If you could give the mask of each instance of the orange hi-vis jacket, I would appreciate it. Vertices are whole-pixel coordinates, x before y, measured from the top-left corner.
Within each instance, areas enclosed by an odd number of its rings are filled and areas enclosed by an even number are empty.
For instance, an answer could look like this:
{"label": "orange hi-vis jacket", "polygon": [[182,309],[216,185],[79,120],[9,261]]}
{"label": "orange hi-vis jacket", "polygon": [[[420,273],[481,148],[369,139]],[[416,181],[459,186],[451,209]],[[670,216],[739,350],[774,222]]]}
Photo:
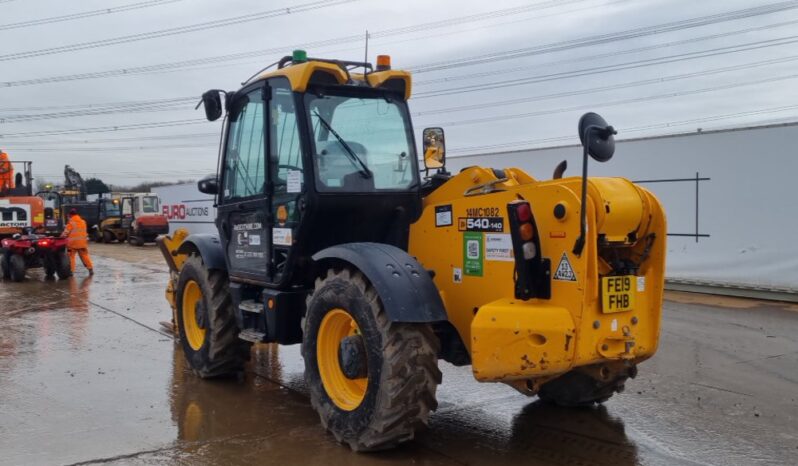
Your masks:
{"label": "orange hi-vis jacket", "polygon": [[63,233],[63,236],[67,237],[68,241],[67,245],[68,249],[87,249],[88,245],[87,226],[85,221],[78,215],[72,215]]}
{"label": "orange hi-vis jacket", "polygon": [[4,152],[0,150],[0,191],[7,189],[14,189],[14,173],[13,166],[9,160],[8,155]]}

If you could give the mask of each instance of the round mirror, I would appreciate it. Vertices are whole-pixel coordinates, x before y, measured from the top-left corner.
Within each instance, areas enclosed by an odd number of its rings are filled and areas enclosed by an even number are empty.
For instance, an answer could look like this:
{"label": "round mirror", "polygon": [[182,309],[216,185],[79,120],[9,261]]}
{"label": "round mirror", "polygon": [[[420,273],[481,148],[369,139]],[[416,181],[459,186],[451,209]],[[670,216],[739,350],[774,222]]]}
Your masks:
{"label": "round mirror", "polygon": [[611,159],[614,153],[615,148],[615,144],[613,135],[615,132],[600,115],[589,111],[580,118],[578,126],[579,135],[582,145],[586,147],[588,152],[593,159],[600,162],[605,162]]}

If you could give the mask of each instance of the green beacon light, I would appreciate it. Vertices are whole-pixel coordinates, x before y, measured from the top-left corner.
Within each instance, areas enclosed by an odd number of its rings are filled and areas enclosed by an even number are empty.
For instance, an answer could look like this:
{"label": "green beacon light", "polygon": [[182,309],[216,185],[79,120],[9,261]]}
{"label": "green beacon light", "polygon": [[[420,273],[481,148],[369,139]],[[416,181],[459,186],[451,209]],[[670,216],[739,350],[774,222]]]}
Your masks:
{"label": "green beacon light", "polygon": [[297,49],[293,51],[292,56],[292,62],[295,63],[302,63],[307,61],[307,52],[301,49]]}

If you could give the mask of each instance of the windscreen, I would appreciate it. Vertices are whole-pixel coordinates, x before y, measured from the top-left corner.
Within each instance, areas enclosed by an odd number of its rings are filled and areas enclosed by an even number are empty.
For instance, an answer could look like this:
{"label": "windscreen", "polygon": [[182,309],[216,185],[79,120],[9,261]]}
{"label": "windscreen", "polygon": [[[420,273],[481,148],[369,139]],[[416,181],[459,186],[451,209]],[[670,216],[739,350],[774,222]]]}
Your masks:
{"label": "windscreen", "polygon": [[109,199],[105,201],[105,210],[106,216],[120,216],[120,206],[118,200],[113,200]]}
{"label": "windscreen", "polygon": [[406,190],[417,184],[418,176],[410,121],[405,103],[399,99],[385,96],[373,96],[319,95],[308,93],[306,97],[306,106],[312,126],[317,190],[323,191],[368,192],[384,190]]}
{"label": "windscreen", "polygon": [[147,213],[158,213],[158,198],[155,196],[147,196],[142,198],[142,212]]}

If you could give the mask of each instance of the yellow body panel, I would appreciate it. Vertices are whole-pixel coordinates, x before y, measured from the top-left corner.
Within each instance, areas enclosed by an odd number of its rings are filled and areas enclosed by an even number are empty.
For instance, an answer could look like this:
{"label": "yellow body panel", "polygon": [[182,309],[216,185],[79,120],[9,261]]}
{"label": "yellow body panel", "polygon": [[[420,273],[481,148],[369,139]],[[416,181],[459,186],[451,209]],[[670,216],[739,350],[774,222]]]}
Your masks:
{"label": "yellow body panel", "polygon": [[[441,293],[449,318],[470,353],[475,378],[485,381],[532,379],[549,374],[558,374],[575,367],[616,360],[640,361],[653,355],[657,346],[664,279],[665,219],[656,197],[626,180],[619,178],[590,178],[588,188],[587,211],[587,242],[580,257],[571,252],[579,234],[581,178],[537,181],[519,169],[504,169],[505,178],[500,179],[489,169],[472,167],[455,176],[425,198],[423,215],[411,228],[410,251],[425,267],[435,271],[435,283]],[[551,273],[553,277],[561,261],[567,261],[576,280],[551,279],[551,299],[514,300],[514,262],[502,253],[510,240],[507,204],[514,199],[524,199],[530,203],[539,234],[542,256],[551,260]],[[599,278],[612,269],[600,256],[611,248],[626,257],[636,258],[643,254],[651,233],[654,237],[638,273],[643,289],[635,294],[635,310],[615,313],[603,313]],[[462,231],[465,219],[481,215],[502,217],[503,230],[482,233]],[[482,236],[481,274],[466,274],[466,240]],[[549,342],[562,342],[571,335],[570,345],[548,344],[545,354],[531,344],[524,353],[521,334],[544,336]],[[451,206],[452,226],[436,226],[435,206]],[[566,215],[558,220],[553,213],[557,203],[566,206]],[[549,362],[545,370],[540,367],[540,356]],[[521,362],[538,358],[535,366]],[[487,250],[489,244],[499,244],[498,249]],[[604,243],[600,251],[599,236]]]}
{"label": "yellow body panel", "polygon": [[544,304],[531,305],[517,300],[505,298],[494,302],[481,306],[471,325],[472,335],[472,363],[475,376],[478,380],[500,380],[505,381],[528,379],[533,376],[540,376],[564,373],[573,366],[575,327],[573,318],[566,308]]}
{"label": "yellow body panel", "polygon": [[[347,84],[348,79],[347,74],[341,67],[332,63],[311,60],[305,63],[295,64],[278,69],[262,73],[254,80],[259,80],[282,76],[287,78],[293,91],[300,92],[305,92],[314,74],[318,72],[325,73],[333,77],[338,84],[342,85]],[[379,88],[399,80],[403,83],[404,90],[405,101],[411,97],[412,79],[410,73],[400,70],[373,71],[365,77],[361,74],[351,73],[350,78],[361,83],[367,83],[370,87]]]}

